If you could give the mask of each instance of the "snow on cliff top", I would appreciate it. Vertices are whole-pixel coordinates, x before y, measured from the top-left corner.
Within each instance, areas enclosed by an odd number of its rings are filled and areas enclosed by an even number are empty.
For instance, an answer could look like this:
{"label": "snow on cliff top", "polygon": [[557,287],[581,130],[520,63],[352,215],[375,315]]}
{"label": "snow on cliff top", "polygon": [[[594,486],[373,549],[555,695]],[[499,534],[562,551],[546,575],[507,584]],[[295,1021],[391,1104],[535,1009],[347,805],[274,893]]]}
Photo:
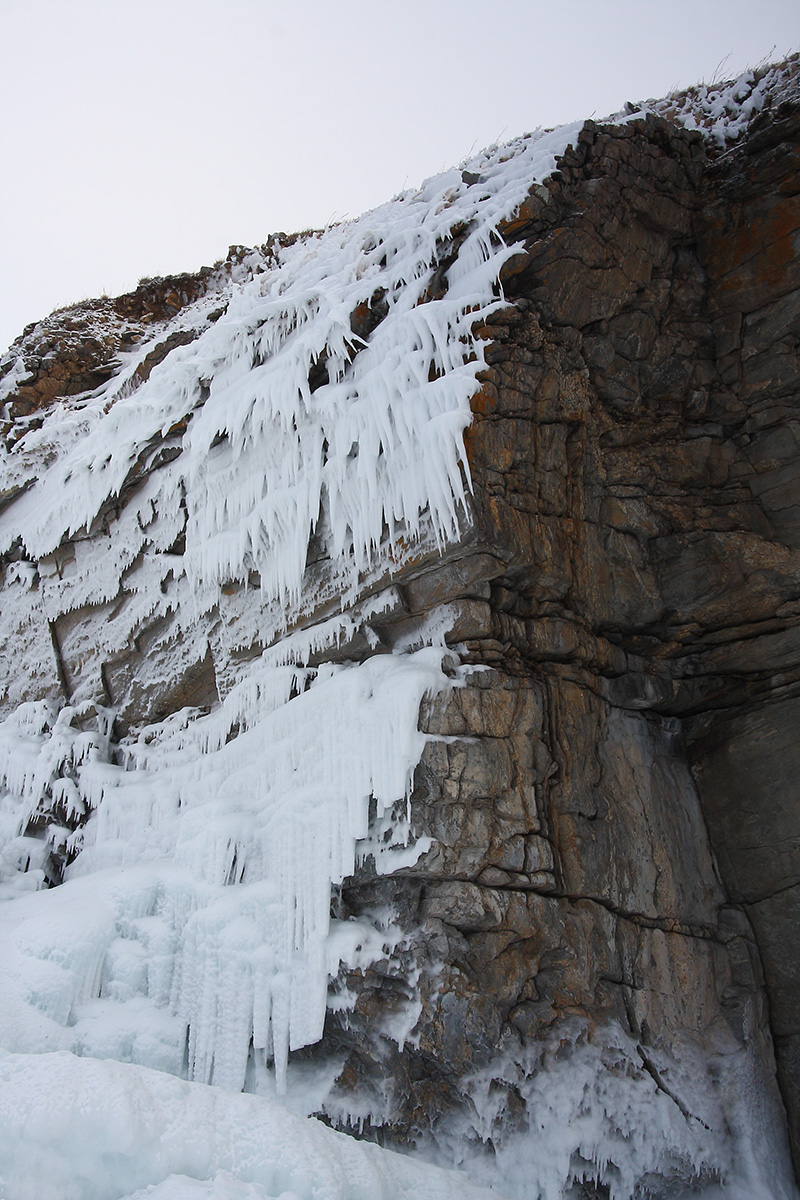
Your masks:
{"label": "snow on cliff top", "polygon": [[782,63],[750,69],[734,80],[708,84],[700,84],[658,100],[650,99],[637,105],[629,105],[625,113],[648,111],[692,130],[698,130],[716,146],[724,148],[745,135],[752,120],[766,109],[777,109],[782,102],[800,97],[800,55],[795,54]]}

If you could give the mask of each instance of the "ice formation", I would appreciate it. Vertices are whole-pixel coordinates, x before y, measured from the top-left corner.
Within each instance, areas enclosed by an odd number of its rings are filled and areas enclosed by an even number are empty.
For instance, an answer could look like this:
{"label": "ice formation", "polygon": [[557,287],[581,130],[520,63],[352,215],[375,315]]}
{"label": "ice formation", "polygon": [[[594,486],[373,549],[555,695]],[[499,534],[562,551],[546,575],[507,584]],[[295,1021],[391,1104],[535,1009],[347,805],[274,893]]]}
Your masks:
{"label": "ice formation", "polygon": [[[149,1064],[181,1073],[186,1029],[188,1076],[234,1088],[243,1087],[250,1048],[275,1061],[280,1088],[288,1052],[320,1039],[325,1012],[328,976],[339,968],[328,950],[343,938],[328,939],[331,886],[353,873],[357,844],[367,837],[370,799],[380,822],[405,795],[422,746],[415,719],[424,692],[441,685],[440,649],[430,647],[405,655],[379,655],[358,666],[326,667],[290,701],[287,695],[299,672],[275,667],[252,690],[258,712],[243,711],[239,691],[233,690],[219,712],[178,726],[158,742],[150,730],[128,746],[126,765],[115,765],[99,752],[96,737],[74,730],[64,708],[49,728],[37,704],[8,719],[18,736],[4,776],[33,813],[43,790],[54,802],[92,809],[54,921],[50,892],[34,894],[11,905],[10,923],[25,922],[23,954],[15,952],[16,933],[3,956],[6,968],[21,979],[26,1003],[54,1024],[47,1044]],[[7,1003],[6,1044],[26,1024]],[[113,1011],[120,1017],[112,1041],[108,1023]],[[231,709],[241,729],[230,742]],[[359,945],[366,931],[353,929]]]}
{"label": "ice formation", "polygon": [[498,1194],[470,1184],[463,1175],[441,1170],[343,1135],[290,1112],[271,1100],[185,1082],[151,1069],[57,1053],[26,1056],[0,1052],[0,1134],[4,1151],[0,1164],[5,1196],[46,1200],[232,1200],[442,1200],[488,1200]]}
{"label": "ice formation", "polygon": [[[423,745],[415,721],[422,695],[445,685],[442,627],[422,633],[418,645],[356,663],[309,668],[309,655],[344,639],[384,603],[379,594],[354,607],[371,580],[412,552],[457,537],[467,521],[468,472],[461,442],[482,350],[470,330],[497,305],[496,279],[510,251],[496,231],[575,133],[572,127],[491,151],[472,164],[482,181],[472,187],[453,171],[347,225],[251,256],[238,279],[196,304],[177,324],[198,334],[135,385],[152,343],[129,355],[109,384],[78,400],[61,403],[4,456],[4,491],[20,493],[0,515],[0,544],[5,551],[21,540],[20,590],[25,598],[33,567],[74,537],[73,561],[43,576],[40,597],[48,618],[124,596],[103,632],[110,650],[132,639],[143,617],[168,616],[190,646],[210,637],[228,641],[222,704],[206,715],[186,710],[156,726],[132,731],[110,759],[104,698],[91,676],[58,712],[44,700],[19,705],[0,729],[8,840],[4,853],[17,887],[40,882],[43,847],[22,832],[39,819],[51,845],[78,855],[68,870],[62,902],[101,906],[74,934],[47,932],[50,894],[33,899],[18,966],[21,1002],[55,1025],[47,1044],[139,1061],[231,1087],[243,1086],[250,1051],[273,1060],[281,1087],[288,1053],[321,1037],[327,988],[330,888],[353,871],[358,843],[367,837],[370,801],[384,824],[405,796]],[[247,643],[239,589],[255,603],[263,654],[237,667],[230,652]],[[443,295],[430,299],[441,246],[462,230]],[[300,621],[333,596],[341,612],[272,644],[289,621]],[[307,581],[311,536],[325,547],[326,593]],[[133,488],[138,475],[174,429],[177,449]],[[108,1041],[106,1013],[115,1004],[126,1013],[117,1040]],[[118,509],[106,536],[84,536],[112,504]],[[377,313],[368,338],[352,332],[354,312]],[[384,836],[404,842],[402,821]],[[228,310],[210,325],[207,317],[225,301]],[[222,623],[212,616],[235,594]],[[92,814],[70,833],[70,818]],[[184,553],[170,552],[180,535]]]}
{"label": "ice formation", "polygon": [[[80,402],[64,404],[3,459],[4,489],[28,488],[0,520],[0,549],[7,550],[20,536],[29,556],[40,558],[91,523],[145,463],[153,440],[186,423],[179,458],[124,510],[117,547],[80,565],[68,603],[115,596],[120,575],[137,554],[167,550],[186,511],[184,575],[192,595],[192,617],[217,599],[220,586],[258,574],[260,587],[282,613],[298,605],[310,538],[325,509],[327,548],[348,594],[377,555],[399,554],[398,541],[430,536],[441,542],[458,532],[467,479],[461,443],[481,354],[471,328],[497,304],[496,279],[512,249],[504,244],[496,225],[519,206],[535,179],[545,177],[580,125],[520,140],[469,163],[477,184],[466,184],[459,170],[447,173],[356,220],[269,252],[253,252],[246,263],[250,279],[229,289],[227,312],[209,328],[203,328],[222,297],[215,293],[193,307],[177,326],[204,330],[191,345],[175,349],[141,387],[134,384],[152,343],[129,355],[110,384]],[[440,299],[428,299],[441,251],[456,231],[462,231],[457,256],[447,267],[447,290]],[[377,323],[367,339],[353,332],[353,313],[375,311]],[[309,375],[321,367],[324,381],[312,390]]]}
{"label": "ice formation", "polygon": [[[241,1090],[254,1061],[273,1064],[279,1092],[285,1084],[287,1055],[321,1037],[329,978],[343,961],[382,956],[398,936],[389,925],[330,919],[330,892],[368,852],[382,871],[414,861],[405,802],[424,743],[416,718],[423,695],[459,684],[458,666],[444,667],[448,613],[383,654],[319,665],[320,652],[372,634],[369,619],[391,607],[394,567],[460,537],[469,523],[469,474],[462,438],[483,357],[472,328],[499,304],[498,272],[512,251],[497,232],[581,129],[580,123],[499,146],[350,223],[252,252],[168,326],[180,339],[161,362],[148,366],[165,328],[121,356],[113,378],[90,393],[58,402],[9,449],[0,449],[0,551],[19,550],[8,572],[0,636],[15,648],[0,727],[0,1001],[3,1013],[0,1172],[12,1197],[23,1197],[36,1159],[35,1195],[105,1200],[120,1196],[342,1199],[479,1196],[470,1186],[313,1127],[260,1099],[201,1087]],[[213,644],[219,700],[209,711],[185,708],[112,740],[115,715],[93,662],[134,643],[140,627],[161,621],[166,633],[147,650],[154,671],[165,670],[163,648],[197,662]],[[104,621],[73,628],[74,655],[82,664],[66,704],[47,694],[23,701],[52,668],[51,628],[57,617],[109,604]],[[52,854],[69,864],[59,888],[45,887]],[[75,1098],[81,1121],[62,1107],[64,1094]],[[705,106],[723,121],[725,97]]]}
{"label": "ice formation", "polygon": [[[369,627],[369,616],[392,604],[391,588],[375,589],[405,557],[459,536],[469,521],[463,435],[482,354],[471,328],[499,303],[495,280],[510,251],[496,231],[577,132],[571,127],[492,150],[470,164],[472,184],[453,171],[349,224],[250,255],[239,271],[173,322],[193,340],[175,349],[142,380],[143,366],[162,332],[123,359],[107,386],[55,406],[2,458],[3,492],[15,498],[0,515],[0,544],[22,547],[9,582],[20,605],[3,610],[4,635],[20,648],[22,671],[35,681],[52,650],[35,630],[60,615],[121,598],[99,633],[107,652],[131,642],[143,621],[164,618],[192,650],[214,639],[221,701],[207,713],[184,709],[111,745],[112,712],[92,670],[78,678],[67,705],[45,698],[14,705],[0,729],[4,896],[2,988],[5,1048],[26,1053],[58,1050],[130,1062],[238,1090],[254,1057],[274,1062],[280,1091],[288,1053],[321,1037],[328,981],[342,957],[386,952],[394,932],[330,919],[331,886],[351,874],[360,848],[386,870],[414,859],[422,847],[408,847],[404,800],[424,741],[416,727],[422,695],[453,683],[442,671],[447,613],[389,653],[337,664],[309,665],[313,655]],[[58,891],[43,890],[47,854],[56,851],[72,861]],[[441,247],[456,236],[458,249],[442,287]],[[318,585],[309,552],[314,539],[325,559],[324,586]],[[353,332],[353,314],[362,311],[373,325],[366,337]],[[237,660],[236,651],[252,644],[254,622],[263,652]],[[87,537],[104,520],[109,532]]]}

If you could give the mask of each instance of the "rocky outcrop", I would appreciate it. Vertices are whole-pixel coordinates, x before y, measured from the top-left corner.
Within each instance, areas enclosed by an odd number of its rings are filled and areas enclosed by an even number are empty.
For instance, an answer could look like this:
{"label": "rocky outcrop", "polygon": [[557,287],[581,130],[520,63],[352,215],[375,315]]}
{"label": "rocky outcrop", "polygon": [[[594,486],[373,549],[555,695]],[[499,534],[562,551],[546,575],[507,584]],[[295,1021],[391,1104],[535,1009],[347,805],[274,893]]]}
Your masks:
{"label": "rocky outcrop", "polygon": [[650,1050],[689,1036],[705,1047],[757,1042],[769,1062],[770,1030],[796,1155],[800,1116],[798,1084],[800,800],[800,561],[797,537],[800,461],[796,422],[800,286],[800,110],[788,104],[733,151],[711,162],[702,138],[653,117],[620,128],[587,124],[554,178],[505,233],[521,247],[502,272],[509,306],[484,329],[488,362],[467,439],[477,521],[472,544],[456,571],[438,569],[408,585],[409,605],[456,599],[461,613],[453,636],[485,670],[424,715],[423,728],[434,735],[418,772],[412,812],[435,846],[402,881],[353,882],[342,895],[357,910],[389,895],[417,935],[419,962],[434,964],[415,1049],[368,1051],[369,1033],[399,1003],[396,980],[348,980],[361,993],[354,1017],[333,1023],[329,1043],[350,1056],[339,1087],[384,1089],[388,1073],[397,1091],[389,1122],[424,1137],[445,1105],[457,1102],[460,1080],[510,1041],[544,1038],[568,1017],[619,1022],[634,1037],[645,1071]]}
{"label": "rocky outcrop", "polygon": [[[328,1067],[335,1081],[319,1104],[324,1119],[397,1145],[416,1144],[446,1157],[454,1130],[501,1153],[504,1139],[533,1120],[528,1081],[545,1062],[575,1061],[594,1044],[607,1075],[641,1079],[674,1109],[689,1147],[700,1146],[712,1122],[747,1125],[741,1080],[760,1073],[759,1102],[779,1145],[785,1120],[798,1168],[800,1146],[800,454],[797,389],[800,336],[800,112],[796,63],[789,65],[781,94],[724,153],[666,113],[609,124],[586,123],[552,174],[499,229],[515,250],[500,271],[505,302],[477,329],[485,359],[466,437],[472,508],[459,538],[444,548],[430,543],[364,580],[365,597],[391,583],[394,600],[309,662],[363,659],[410,642],[431,614],[448,613],[448,642],[471,670],[422,706],[420,728],[429,738],[414,778],[409,814],[422,856],[387,877],[369,853],[333,897],[336,917],[371,919],[388,911],[402,933],[388,957],[339,971],[322,1043],[294,1053],[299,1067]],[[187,706],[212,709],[229,686],[230,651],[242,661],[264,649],[255,618],[242,636],[231,632],[250,600],[234,582],[210,621],[190,632],[169,612],[136,611],[114,591],[12,630],[31,665],[25,679],[8,683],[8,707],[33,694],[76,703],[101,696],[116,720],[111,740]],[[4,434],[12,444],[53,397],[97,386],[127,333],[117,324],[104,345],[48,342],[9,401]],[[82,536],[105,537],[119,513],[109,511],[97,525],[31,565],[18,547],[6,557],[6,586],[47,593],[48,580],[80,580]],[[125,485],[134,487],[180,452],[181,428],[161,430]],[[212,287],[208,275],[170,283],[159,304],[182,307]],[[166,329],[146,372],[192,338],[191,330]],[[379,293],[351,327],[364,340],[383,317]],[[326,577],[324,538],[308,550],[307,577]],[[584,1196],[603,1195],[605,1175],[587,1164]],[[145,319],[130,297],[109,304],[128,321]],[[672,1163],[677,1178],[693,1178],[692,1148]],[[183,519],[177,519],[164,551],[182,555]],[[319,621],[337,607],[328,593],[310,619]],[[444,267],[428,291],[448,288]]]}
{"label": "rocky outcrop", "polygon": [[[12,420],[31,415],[49,404],[57,397],[78,395],[102,384],[119,369],[118,352],[142,338],[144,330],[154,322],[163,324],[205,293],[214,274],[212,268],[204,268],[199,275],[184,275],[153,281],[143,280],[135,292],[113,299],[91,300],[55,313],[43,322],[29,325],[22,335],[24,354],[6,359],[0,378],[21,362],[23,370],[8,404],[8,415]],[[173,339],[170,345],[164,344],[162,354],[147,365],[149,370],[181,341]],[[17,434],[28,426],[17,426]]]}

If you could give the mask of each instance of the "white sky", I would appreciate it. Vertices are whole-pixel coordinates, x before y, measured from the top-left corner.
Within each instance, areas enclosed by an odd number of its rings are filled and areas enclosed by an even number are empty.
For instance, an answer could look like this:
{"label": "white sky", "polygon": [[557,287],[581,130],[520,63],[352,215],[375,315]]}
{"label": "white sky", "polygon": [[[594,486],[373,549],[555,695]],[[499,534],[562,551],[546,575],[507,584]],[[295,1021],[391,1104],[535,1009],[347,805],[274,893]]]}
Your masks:
{"label": "white sky", "polygon": [[0,148],[4,181],[0,197],[0,350],[31,321],[68,302],[132,289],[140,276],[192,270],[225,256],[229,243],[260,244],[272,231],[316,227],[373,206],[492,142],[534,128],[618,110],[625,101],[660,95],[695,82],[733,76],[766,57],[776,59],[800,48],[800,2],[794,0],[372,0],[0,0]]}

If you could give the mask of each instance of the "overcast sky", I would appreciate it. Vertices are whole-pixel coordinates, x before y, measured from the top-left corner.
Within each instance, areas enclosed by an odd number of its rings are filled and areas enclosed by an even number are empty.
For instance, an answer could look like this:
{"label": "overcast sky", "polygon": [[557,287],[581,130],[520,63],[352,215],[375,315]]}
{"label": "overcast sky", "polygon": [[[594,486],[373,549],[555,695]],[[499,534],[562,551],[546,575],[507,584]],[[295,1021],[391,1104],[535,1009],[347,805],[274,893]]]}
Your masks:
{"label": "overcast sky", "polygon": [[735,76],[766,57],[776,59],[800,48],[799,0],[393,0],[59,0],[0,0],[0,140],[4,181],[0,198],[0,350],[31,321],[68,302],[132,289],[141,276],[192,270],[225,256],[229,243],[260,244],[271,231],[316,227],[365,210],[496,140],[536,128],[618,110],[624,103],[662,94],[698,81]]}

